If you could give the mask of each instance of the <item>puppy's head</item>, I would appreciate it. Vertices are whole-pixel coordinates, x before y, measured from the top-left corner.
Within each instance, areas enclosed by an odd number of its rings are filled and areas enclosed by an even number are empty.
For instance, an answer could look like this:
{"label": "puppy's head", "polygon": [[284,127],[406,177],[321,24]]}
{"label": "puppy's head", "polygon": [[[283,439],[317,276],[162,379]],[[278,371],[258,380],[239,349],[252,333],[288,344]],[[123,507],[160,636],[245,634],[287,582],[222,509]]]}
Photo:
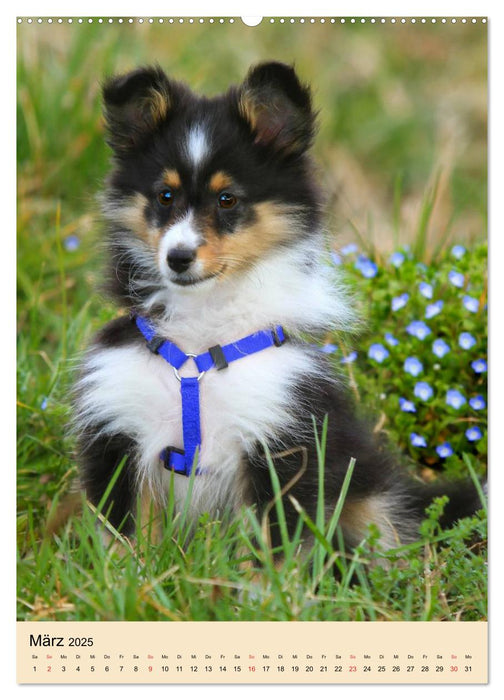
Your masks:
{"label": "puppy's head", "polygon": [[313,138],[315,121],[309,89],[301,83],[292,67],[278,63],[265,63],[252,68],[242,84],[217,97],[197,97],[185,86],[168,78],[159,67],[144,68],[107,81],[103,93],[108,141],[114,153],[114,167],[108,182],[103,210],[109,224],[116,290],[122,298],[136,302],[163,289],[208,290],[208,282],[220,283],[251,268],[262,258],[278,248],[290,246],[316,229],[319,213],[317,191],[312,180],[308,151]]}

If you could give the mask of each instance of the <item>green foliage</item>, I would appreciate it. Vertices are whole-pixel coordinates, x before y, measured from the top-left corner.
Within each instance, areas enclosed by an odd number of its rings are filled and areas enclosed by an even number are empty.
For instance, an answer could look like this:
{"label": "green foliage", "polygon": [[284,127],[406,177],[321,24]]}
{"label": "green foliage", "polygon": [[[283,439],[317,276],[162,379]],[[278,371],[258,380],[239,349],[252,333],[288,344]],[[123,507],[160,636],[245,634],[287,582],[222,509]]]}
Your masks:
{"label": "green foliage", "polygon": [[369,257],[345,247],[343,257],[334,257],[343,267],[346,275],[361,292],[366,328],[354,343],[357,353],[355,358],[346,338],[343,358],[336,351],[335,362],[343,360],[358,388],[362,405],[386,416],[384,426],[393,441],[417,463],[437,469],[444,468],[448,475],[455,477],[468,471],[463,459],[464,453],[474,459],[478,474],[485,473],[487,450],[487,313],[486,244],[482,242],[469,249],[454,246],[441,252],[435,261],[426,264],[406,248],[375,264]]}

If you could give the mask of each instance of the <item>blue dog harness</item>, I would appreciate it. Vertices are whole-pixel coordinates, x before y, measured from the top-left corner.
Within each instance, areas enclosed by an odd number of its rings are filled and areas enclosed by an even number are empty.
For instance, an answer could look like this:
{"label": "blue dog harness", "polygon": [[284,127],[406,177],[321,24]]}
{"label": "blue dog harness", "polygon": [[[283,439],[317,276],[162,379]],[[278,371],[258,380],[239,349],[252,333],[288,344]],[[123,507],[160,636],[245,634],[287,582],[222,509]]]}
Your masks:
{"label": "blue dog harness", "polygon": [[[199,464],[199,455],[201,451],[201,441],[199,382],[207,371],[214,368],[218,371],[224,370],[232,362],[273,346],[279,347],[286,342],[287,336],[281,326],[257,332],[225,346],[215,345],[199,355],[183,352],[174,343],[157,335],[154,327],[144,318],[136,316],[134,320],[138,329],[143,336],[150,351],[161,356],[173,368],[175,375],[181,386],[183,439],[184,449],[169,446],[164,449],[160,455],[166,469],[187,476],[191,475],[197,453],[198,457],[195,473],[200,475],[204,471]],[[200,374],[193,377],[181,377],[178,371],[190,357],[192,358]]]}

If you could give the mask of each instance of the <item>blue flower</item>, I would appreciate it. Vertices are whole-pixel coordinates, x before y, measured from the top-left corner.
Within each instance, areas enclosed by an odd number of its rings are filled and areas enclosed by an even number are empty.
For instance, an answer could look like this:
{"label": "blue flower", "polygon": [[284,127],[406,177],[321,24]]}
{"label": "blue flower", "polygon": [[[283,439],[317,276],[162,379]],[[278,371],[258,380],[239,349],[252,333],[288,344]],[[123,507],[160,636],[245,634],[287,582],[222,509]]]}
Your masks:
{"label": "blue flower", "polygon": [[469,403],[471,407],[475,410],[481,410],[485,408],[486,406],[486,402],[483,396],[479,395],[469,399]]}
{"label": "blue flower", "polygon": [[389,355],[389,352],[382,344],[376,343],[371,345],[368,352],[368,356],[372,359],[380,363],[384,361]]}
{"label": "blue flower", "polygon": [[459,336],[458,342],[460,347],[467,350],[474,346],[477,342],[475,338],[471,334],[467,332],[462,332]]}
{"label": "blue flower", "polygon": [[465,398],[459,391],[454,389],[447,390],[446,399],[446,403],[453,408],[458,409],[462,407],[466,402]]}
{"label": "blue flower", "polygon": [[389,259],[390,263],[397,268],[401,266],[404,262],[405,258],[404,254],[398,251],[392,254]]}
{"label": "blue flower", "polygon": [[358,356],[356,351],[353,351],[349,353],[349,355],[342,357],[341,362],[343,364],[345,364],[353,362],[357,359],[357,355]]}
{"label": "blue flower", "polygon": [[452,455],[453,455],[453,450],[450,444],[451,443],[446,442],[442,444],[437,446],[436,449],[437,454],[442,458],[446,458]]}
{"label": "blue flower", "polygon": [[461,288],[465,285],[464,284],[465,279],[463,274],[455,270],[451,270],[449,273],[448,278],[452,285],[456,287]]}
{"label": "blue flower", "polygon": [[358,247],[357,244],[353,243],[349,243],[342,248],[340,250],[341,254],[345,256],[354,253],[358,251]]}
{"label": "blue flower", "polygon": [[432,348],[432,352],[439,358],[441,358],[450,351],[450,346],[441,338],[437,338],[433,343]]}
{"label": "blue flower", "polygon": [[64,246],[66,250],[72,252],[78,249],[80,245],[80,240],[77,236],[73,235],[69,235],[71,236],[67,236],[64,240]]}
{"label": "blue flower", "polygon": [[417,411],[413,402],[404,398],[405,397],[400,397],[399,400],[400,407],[402,411],[407,412],[415,413]]}
{"label": "blue flower", "polygon": [[442,310],[444,303],[441,299],[431,304],[426,307],[425,318],[429,319],[435,316]]}
{"label": "blue flower", "polygon": [[42,401],[40,406],[41,410],[45,411],[47,407],[48,403],[48,401],[47,397],[44,397],[44,398]]}
{"label": "blue flower", "polygon": [[321,347],[320,346],[320,351],[327,354],[331,354],[337,351],[337,346],[333,344],[329,343],[328,343]]}
{"label": "blue flower", "polygon": [[378,269],[376,264],[364,256],[359,256],[358,260],[356,261],[355,266],[362,274],[365,278],[372,278],[376,276]]}
{"label": "blue flower", "polygon": [[469,311],[473,313],[477,312],[479,308],[479,300],[467,295],[463,297],[463,304],[465,308]]}
{"label": "blue flower", "polygon": [[391,305],[392,311],[396,311],[404,307],[406,304],[409,298],[409,294],[408,293],[404,293],[399,296],[392,299]]}
{"label": "blue flower", "polygon": [[487,364],[485,360],[486,359],[480,358],[476,360],[474,360],[471,364],[471,366],[475,372],[479,374],[487,371]]}
{"label": "blue flower", "polygon": [[422,321],[413,321],[406,327],[406,331],[411,335],[423,341],[431,331],[429,327]]}
{"label": "blue flower", "polygon": [[337,265],[341,265],[342,264],[342,260],[341,256],[337,253],[333,251],[332,250],[330,254],[333,264]]}
{"label": "blue flower", "polygon": [[461,259],[464,255],[466,253],[466,249],[461,245],[455,245],[451,250],[451,254],[457,259]]}
{"label": "blue flower", "polygon": [[479,440],[482,437],[482,433],[480,429],[476,426],[472,426],[465,431],[465,434],[468,440],[472,442]]}
{"label": "blue flower", "polygon": [[418,447],[426,447],[427,445],[426,441],[424,437],[414,432],[410,434],[410,440],[413,446]]}
{"label": "blue flower", "polygon": [[390,333],[386,333],[384,337],[388,345],[393,346],[397,346],[400,342]]}
{"label": "blue flower", "polygon": [[426,282],[421,282],[419,285],[419,290],[422,295],[426,298],[428,299],[432,299],[433,295],[433,286],[430,284]]}
{"label": "blue flower", "polygon": [[405,371],[413,376],[418,376],[423,370],[423,366],[421,362],[415,357],[408,357],[405,361],[403,367]]}
{"label": "blue flower", "polygon": [[433,390],[431,386],[426,382],[416,382],[414,389],[414,395],[424,401],[428,401],[433,395]]}

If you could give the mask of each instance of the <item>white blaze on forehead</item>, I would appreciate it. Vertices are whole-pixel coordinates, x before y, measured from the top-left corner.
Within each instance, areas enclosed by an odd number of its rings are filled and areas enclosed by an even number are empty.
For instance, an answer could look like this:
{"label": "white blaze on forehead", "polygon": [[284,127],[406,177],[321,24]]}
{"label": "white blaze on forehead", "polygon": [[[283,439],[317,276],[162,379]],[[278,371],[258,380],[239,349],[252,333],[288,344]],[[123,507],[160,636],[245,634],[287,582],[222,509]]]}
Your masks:
{"label": "white blaze on forehead", "polygon": [[199,124],[192,127],[189,132],[186,143],[187,154],[194,166],[198,165],[206,156],[209,150],[209,145],[207,135],[202,125]]}

